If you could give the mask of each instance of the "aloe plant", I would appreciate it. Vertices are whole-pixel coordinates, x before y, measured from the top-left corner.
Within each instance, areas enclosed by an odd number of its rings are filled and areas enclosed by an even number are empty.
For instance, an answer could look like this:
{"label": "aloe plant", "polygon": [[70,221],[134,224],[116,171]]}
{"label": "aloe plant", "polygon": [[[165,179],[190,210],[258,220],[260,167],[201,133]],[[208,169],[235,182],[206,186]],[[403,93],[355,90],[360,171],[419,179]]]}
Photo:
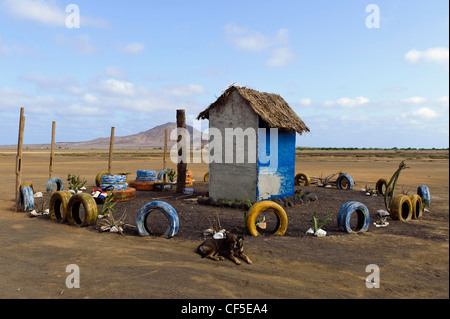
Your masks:
{"label": "aloe plant", "polygon": [[69,189],[73,190],[76,194],[80,188],[81,189],[84,185],[85,185],[87,181],[83,179],[80,178],[80,176],[71,175],[69,172],[67,178],[69,185]]}
{"label": "aloe plant", "polygon": [[312,217],[313,227],[313,231],[316,232],[324,226],[327,221],[331,219],[333,214],[332,213],[326,216],[321,223],[319,227],[318,224],[318,219],[316,217],[316,212],[314,212]]}
{"label": "aloe plant", "polygon": [[[402,161],[399,166],[397,170],[393,175],[390,180],[386,188],[386,190],[390,190],[391,191],[386,191],[384,198],[384,200],[386,211],[390,213],[390,203],[394,195],[394,190],[399,176],[401,171],[408,168],[404,162],[405,161]],[[390,199],[388,204],[388,198],[389,194],[392,194]]]}
{"label": "aloe plant", "polygon": [[109,190],[107,194],[101,207],[100,214],[101,215],[107,216],[111,213],[116,211],[116,209],[114,209],[114,207],[117,202],[113,202],[114,196],[112,192],[112,190]]}

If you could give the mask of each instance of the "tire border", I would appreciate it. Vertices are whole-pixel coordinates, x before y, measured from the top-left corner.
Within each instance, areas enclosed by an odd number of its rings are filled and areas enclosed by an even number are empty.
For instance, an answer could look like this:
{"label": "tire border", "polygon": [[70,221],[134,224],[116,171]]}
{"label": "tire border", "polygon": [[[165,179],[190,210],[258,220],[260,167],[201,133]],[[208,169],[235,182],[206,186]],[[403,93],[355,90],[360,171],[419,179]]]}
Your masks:
{"label": "tire border", "polygon": [[[49,206],[49,215],[51,219],[56,220],[62,223],[67,221],[68,205],[69,201],[72,196],[71,192],[65,191],[58,191],[53,193],[50,199]],[[63,209],[64,210],[59,212],[59,217],[55,212],[55,205],[58,200],[62,202],[61,203]]]}
{"label": "tire border", "polygon": [[[336,186],[339,190],[340,189],[350,190],[354,188],[354,182],[351,176],[347,174],[342,174],[337,178],[336,182]],[[341,183],[344,178],[346,178],[348,182],[347,188],[343,188],[341,184]]]}
{"label": "tire border", "polygon": [[269,210],[273,211],[276,215],[278,220],[277,224],[277,229],[273,233],[273,235],[278,235],[282,236],[286,233],[288,224],[288,218],[284,209],[278,204],[274,202],[269,200],[265,200],[256,203],[251,207],[247,213],[245,222],[247,231],[250,235],[255,237],[259,234],[256,228],[256,218],[260,213],[264,211]]}
{"label": "tire border", "polygon": [[175,209],[169,204],[165,202],[161,201],[152,201],[142,206],[137,214],[136,219],[136,226],[139,236],[150,236],[145,226],[146,219],[150,212],[156,209],[160,209],[164,214],[168,220],[168,227],[165,233],[161,236],[167,239],[174,237],[177,233],[179,228],[179,218],[177,213]]}
{"label": "tire border", "polygon": [[53,192],[53,188],[56,183],[57,186],[57,190],[55,191],[63,191],[64,189],[64,183],[62,179],[58,177],[51,177],[47,183],[46,188],[46,192],[51,193]]}
{"label": "tire border", "polygon": [[[412,219],[418,219],[422,217],[423,215],[423,210],[424,210],[422,198],[421,196],[416,194],[417,195],[411,195],[409,196],[412,206],[412,211],[413,211],[412,215]],[[417,211],[417,204],[420,208],[418,213]]]}
{"label": "tire border", "polygon": [[430,192],[428,187],[425,185],[420,185],[417,190],[417,194],[422,198],[423,207],[426,208],[430,206],[431,198]]}
{"label": "tire border", "polygon": [[[296,174],[294,179],[295,183],[295,185],[302,186],[310,186],[311,183],[310,178],[307,174],[303,173],[299,173],[297,174]],[[303,185],[299,184],[301,183],[299,182],[301,177],[304,177],[305,181],[305,184]]]}
{"label": "tire border", "polygon": [[[340,209],[338,213],[337,220],[339,230],[345,231],[348,233],[355,233],[368,231],[370,224],[370,216],[369,212],[367,208],[363,203],[356,201],[350,201],[343,204]],[[360,215],[358,215],[358,223],[362,227],[356,231],[351,229],[350,224],[350,218],[353,213],[357,211],[357,209],[361,211],[365,219],[362,221],[359,220]]]}
{"label": "tire border", "polygon": [[[412,204],[410,199],[407,195],[399,194],[395,196],[391,199],[390,206],[390,216],[392,220],[408,221],[412,219],[413,211],[413,209]],[[403,205],[406,201],[409,207],[409,212],[407,217],[405,218],[403,217],[402,210]]]}
{"label": "tire border", "polygon": [[[94,199],[90,194],[84,193],[73,194],[68,203],[67,221],[69,225],[78,225],[82,227],[90,226],[95,224],[97,220],[98,214],[97,204]],[[76,202],[83,205],[86,213],[86,217],[82,220],[77,216],[78,219],[80,219],[81,223],[79,223],[75,220],[74,215],[73,207]]]}

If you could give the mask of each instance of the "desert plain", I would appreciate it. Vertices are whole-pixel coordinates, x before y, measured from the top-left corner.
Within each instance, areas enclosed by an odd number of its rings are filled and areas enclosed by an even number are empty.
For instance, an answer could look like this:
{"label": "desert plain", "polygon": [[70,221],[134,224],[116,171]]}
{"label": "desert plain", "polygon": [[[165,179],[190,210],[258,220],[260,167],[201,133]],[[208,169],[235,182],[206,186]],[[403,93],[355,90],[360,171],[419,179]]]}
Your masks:
{"label": "desert plain", "polygon": [[[0,150],[0,246],[0,298],[7,299],[255,299],[449,299],[449,150],[298,150],[296,154],[296,172],[303,172],[314,177],[322,177],[341,171],[350,174],[355,181],[354,194],[360,194],[364,188],[373,188],[379,178],[389,179],[403,159],[410,169],[402,170],[396,190],[414,195],[419,185],[428,185],[431,195],[431,205],[422,218],[408,222],[392,221],[383,229],[371,226],[367,232],[359,233],[330,232],[326,237],[299,235],[245,237],[245,251],[253,261],[252,266],[245,263],[237,266],[230,261],[217,262],[201,258],[193,251],[202,242],[200,221],[198,238],[178,236],[168,239],[157,237],[121,236],[116,233],[102,233],[89,229],[58,223],[45,217],[30,218],[28,213],[14,211],[16,150]],[[56,150],[52,175],[65,179],[68,173],[79,175],[87,180],[87,193],[95,186],[95,176],[108,167],[108,150]],[[112,171],[134,173],[139,169],[162,170],[162,154],[160,150],[116,150],[113,156]],[[22,181],[31,181],[37,191],[44,192],[49,176],[49,150],[24,150],[22,160]],[[194,172],[194,186],[208,187],[202,180],[209,167],[206,163],[189,163],[188,168]],[[76,263],[80,270],[80,288],[68,288],[66,266]],[[379,288],[368,288],[366,266],[376,264],[379,268]],[[336,215],[341,205],[331,205]],[[332,219],[328,227],[335,228],[336,220]],[[166,166],[176,168],[170,160]],[[195,210],[195,203],[189,206]]]}

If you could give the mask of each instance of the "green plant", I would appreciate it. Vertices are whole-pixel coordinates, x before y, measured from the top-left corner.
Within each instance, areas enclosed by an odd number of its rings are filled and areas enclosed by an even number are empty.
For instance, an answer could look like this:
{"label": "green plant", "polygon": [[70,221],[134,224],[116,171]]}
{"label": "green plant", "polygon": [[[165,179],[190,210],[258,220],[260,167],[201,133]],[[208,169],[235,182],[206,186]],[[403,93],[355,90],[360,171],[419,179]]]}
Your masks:
{"label": "green plant", "polygon": [[110,230],[111,232],[111,229],[116,228],[118,233],[124,236],[123,229],[124,226],[133,226],[125,223],[126,216],[125,211],[119,219],[115,219],[111,210],[108,215],[104,218],[99,221],[98,224],[100,226],[100,230],[105,231]]}
{"label": "green plant", "polygon": [[[386,193],[384,197],[384,201],[386,210],[390,213],[390,203],[393,197],[396,184],[401,171],[408,168],[404,162],[405,161],[402,161],[399,166],[397,170],[393,175],[390,180],[386,188],[388,190],[390,190],[390,192],[386,191]],[[388,201],[388,196],[392,196],[389,201],[389,204]]]}
{"label": "green plant", "polygon": [[82,180],[79,176],[71,175],[69,172],[67,178],[69,184],[69,188],[77,193],[79,189],[80,189],[85,185],[87,181],[83,179]]}
{"label": "green plant", "polygon": [[324,220],[321,223],[319,227],[318,224],[318,219],[316,217],[316,212],[314,212],[312,217],[313,227],[313,231],[316,232],[323,227],[328,220],[330,220],[333,214],[332,213],[326,216]]}
{"label": "green plant", "polygon": [[112,190],[109,190],[107,194],[101,207],[100,214],[101,215],[107,216],[111,213],[116,211],[116,209],[114,209],[114,207],[117,202],[113,202],[114,196],[112,192]]}
{"label": "green plant", "polygon": [[168,179],[168,181],[172,183],[175,182],[176,175],[177,175],[175,170],[173,169],[167,169],[167,174],[166,172]]}

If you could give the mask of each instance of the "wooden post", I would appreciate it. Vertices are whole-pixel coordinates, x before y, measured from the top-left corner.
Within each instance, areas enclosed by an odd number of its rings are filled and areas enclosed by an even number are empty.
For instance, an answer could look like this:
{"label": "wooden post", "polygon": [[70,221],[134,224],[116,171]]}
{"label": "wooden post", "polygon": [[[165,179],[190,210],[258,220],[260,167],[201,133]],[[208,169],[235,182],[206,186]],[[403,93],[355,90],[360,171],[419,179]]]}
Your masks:
{"label": "wooden post", "polygon": [[114,132],[115,128],[113,126],[111,129],[110,145],[109,152],[108,170],[109,173],[112,173],[112,156],[113,152],[114,138]]}
{"label": "wooden post", "polygon": [[18,142],[17,150],[16,163],[16,183],[15,198],[16,212],[20,211],[19,210],[19,194],[21,181],[22,159],[23,134],[24,130],[25,120],[24,112],[24,108],[22,106],[20,113],[19,129]]}
{"label": "wooden post", "polygon": [[50,160],[49,169],[49,179],[52,178],[53,166],[54,155],[55,139],[55,121],[52,121],[52,129],[51,146]]}
{"label": "wooden post", "polygon": [[179,129],[177,142],[178,152],[177,176],[177,186],[176,193],[182,193],[185,187],[186,181],[186,172],[187,164],[183,160],[184,154],[182,153],[186,151],[186,133],[185,110],[177,110],[177,129]]}
{"label": "wooden post", "polygon": [[[166,169],[167,153],[167,145],[168,131],[169,130],[165,129],[164,150],[163,159],[163,170]],[[166,174],[164,174],[163,179],[164,182],[166,182]]]}

